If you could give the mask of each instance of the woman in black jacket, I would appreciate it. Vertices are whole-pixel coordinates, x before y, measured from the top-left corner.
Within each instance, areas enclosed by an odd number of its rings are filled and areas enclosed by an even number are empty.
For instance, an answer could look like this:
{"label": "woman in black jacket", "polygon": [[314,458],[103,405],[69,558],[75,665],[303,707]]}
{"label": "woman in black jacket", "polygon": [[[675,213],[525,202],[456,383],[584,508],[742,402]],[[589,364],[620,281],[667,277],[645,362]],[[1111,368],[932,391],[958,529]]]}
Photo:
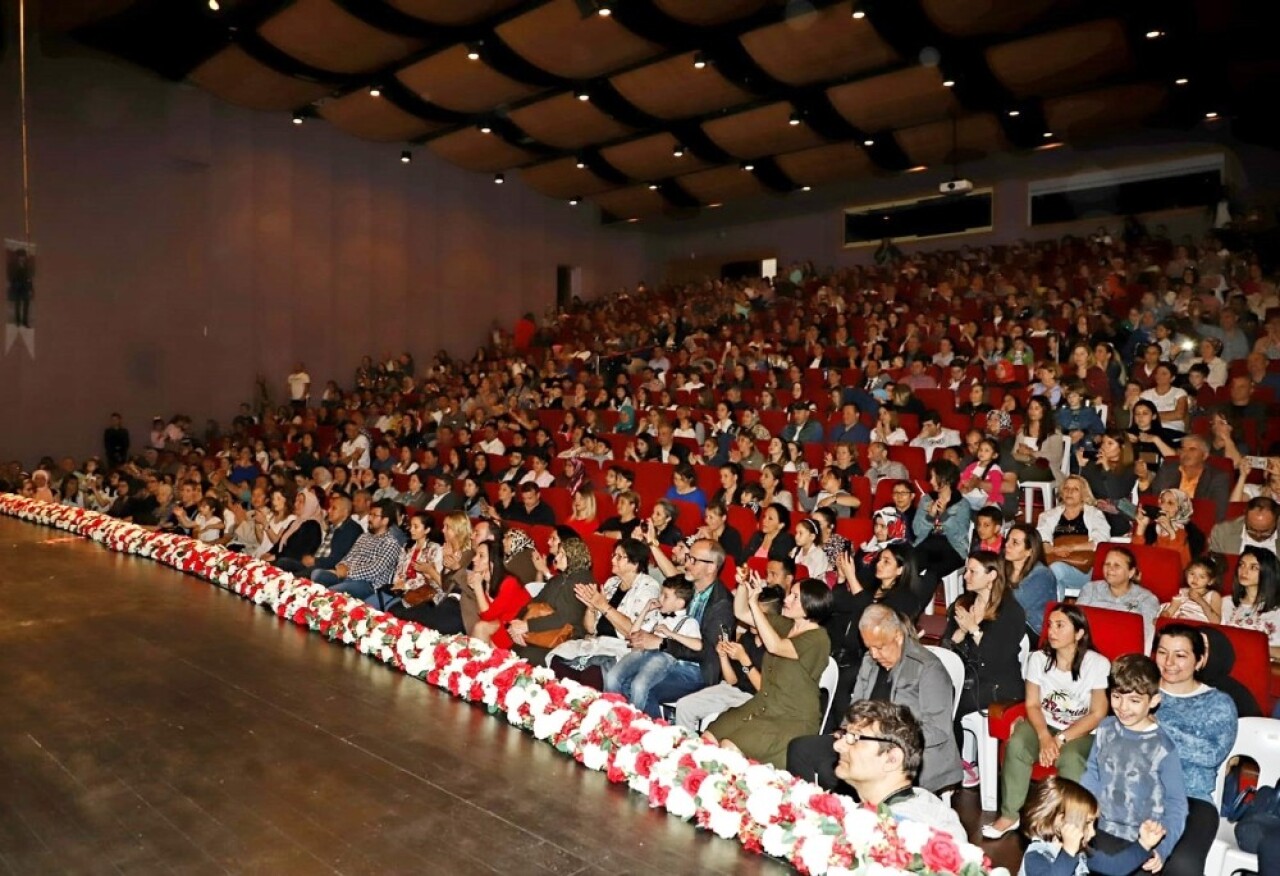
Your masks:
{"label": "woman in black jacket", "polygon": [[763,507],[758,514],[758,530],[750,539],[743,551],[744,562],[756,557],[770,560],[789,559],[795,547],[795,541],[790,532],[791,512],[783,505],[775,503]]}

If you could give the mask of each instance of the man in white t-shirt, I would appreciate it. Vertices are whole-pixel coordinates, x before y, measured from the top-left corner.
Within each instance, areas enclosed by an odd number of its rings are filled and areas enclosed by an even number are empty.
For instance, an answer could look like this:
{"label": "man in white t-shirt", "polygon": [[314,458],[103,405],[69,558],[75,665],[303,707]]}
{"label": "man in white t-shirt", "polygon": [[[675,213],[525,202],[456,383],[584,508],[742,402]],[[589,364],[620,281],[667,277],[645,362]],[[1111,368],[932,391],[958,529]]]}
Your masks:
{"label": "man in white t-shirt", "polygon": [[343,463],[352,469],[366,469],[370,467],[370,448],[369,439],[361,433],[357,424],[349,420],[345,425],[346,440],[342,443],[340,453]]}
{"label": "man in white t-shirt", "polygon": [[300,411],[305,409],[309,395],[311,379],[302,362],[298,362],[294,372],[287,377],[291,401],[294,409]]}

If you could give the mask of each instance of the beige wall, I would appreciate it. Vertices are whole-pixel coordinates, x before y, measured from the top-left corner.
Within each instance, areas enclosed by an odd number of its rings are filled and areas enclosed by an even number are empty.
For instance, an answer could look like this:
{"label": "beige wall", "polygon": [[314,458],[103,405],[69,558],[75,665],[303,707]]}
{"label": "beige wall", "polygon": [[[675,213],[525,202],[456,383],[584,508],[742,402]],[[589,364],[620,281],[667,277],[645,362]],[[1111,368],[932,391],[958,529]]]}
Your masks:
{"label": "beige wall", "polygon": [[[40,454],[100,452],[99,432],[110,410],[121,410],[138,444],[152,415],[229,418],[260,372],[280,386],[295,360],[304,359],[315,381],[348,381],[361,354],[409,350],[423,362],[440,347],[469,356],[496,318],[507,326],[525,309],[540,311],[554,302],[556,264],[580,265],[588,297],[659,272],[646,269],[643,235],[598,226],[594,213],[537,195],[512,178],[500,188],[487,176],[460,171],[418,148],[411,166],[399,163],[400,145],[362,143],[317,120],[295,127],[286,116],[228,107],[195,88],[165,82],[114,60],[35,51],[30,76],[33,225],[40,261],[33,312],[37,347],[34,361],[16,347],[0,359],[0,456],[31,461]],[[22,237],[16,59],[10,41],[0,87],[0,237]]]}

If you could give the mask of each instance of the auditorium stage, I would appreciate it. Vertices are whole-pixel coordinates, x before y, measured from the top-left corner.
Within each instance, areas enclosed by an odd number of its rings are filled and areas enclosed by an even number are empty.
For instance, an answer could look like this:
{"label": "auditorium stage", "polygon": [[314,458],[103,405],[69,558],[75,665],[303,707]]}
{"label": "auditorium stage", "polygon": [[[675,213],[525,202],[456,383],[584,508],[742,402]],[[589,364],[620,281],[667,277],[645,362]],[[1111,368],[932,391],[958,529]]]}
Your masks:
{"label": "auditorium stage", "polygon": [[781,874],[791,869],[647,807],[646,801],[483,711],[306,631],[212,585],[59,531],[0,517],[0,873],[473,874]]}

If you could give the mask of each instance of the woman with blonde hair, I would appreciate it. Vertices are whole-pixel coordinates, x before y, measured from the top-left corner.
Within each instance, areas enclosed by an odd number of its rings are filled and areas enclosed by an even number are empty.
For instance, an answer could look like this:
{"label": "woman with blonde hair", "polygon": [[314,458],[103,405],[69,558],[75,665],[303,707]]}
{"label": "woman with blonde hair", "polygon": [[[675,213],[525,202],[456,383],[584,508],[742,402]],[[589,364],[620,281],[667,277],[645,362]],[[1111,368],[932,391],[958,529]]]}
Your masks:
{"label": "woman with blonde hair", "polygon": [[599,526],[597,501],[592,487],[588,484],[584,484],[572,497],[572,505],[571,516],[564,522],[583,538],[596,532]]}
{"label": "woman with blonde hair", "polygon": [[1062,483],[1060,504],[1042,513],[1037,523],[1037,529],[1046,546],[1048,562],[1059,585],[1059,596],[1067,588],[1079,588],[1089,581],[1094,555],[1099,545],[1110,540],[1111,526],[1105,514],[1096,507],[1096,500],[1087,481],[1081,475],[1071,475]]}
{"label": "woman with blonde hair", "polygon": [[410,606],[399,604],[391,608],[391,613],[398,618],[415,621],[447,634],[461,633],[465,631],[460,602],[466,572],[474,556],[473,532],[470,520],[462,511],[448,513],[442,524],[443,544],[438,551],[429,553],[430,561],[419,565],[419,569],[435,591],[432,599]]}

